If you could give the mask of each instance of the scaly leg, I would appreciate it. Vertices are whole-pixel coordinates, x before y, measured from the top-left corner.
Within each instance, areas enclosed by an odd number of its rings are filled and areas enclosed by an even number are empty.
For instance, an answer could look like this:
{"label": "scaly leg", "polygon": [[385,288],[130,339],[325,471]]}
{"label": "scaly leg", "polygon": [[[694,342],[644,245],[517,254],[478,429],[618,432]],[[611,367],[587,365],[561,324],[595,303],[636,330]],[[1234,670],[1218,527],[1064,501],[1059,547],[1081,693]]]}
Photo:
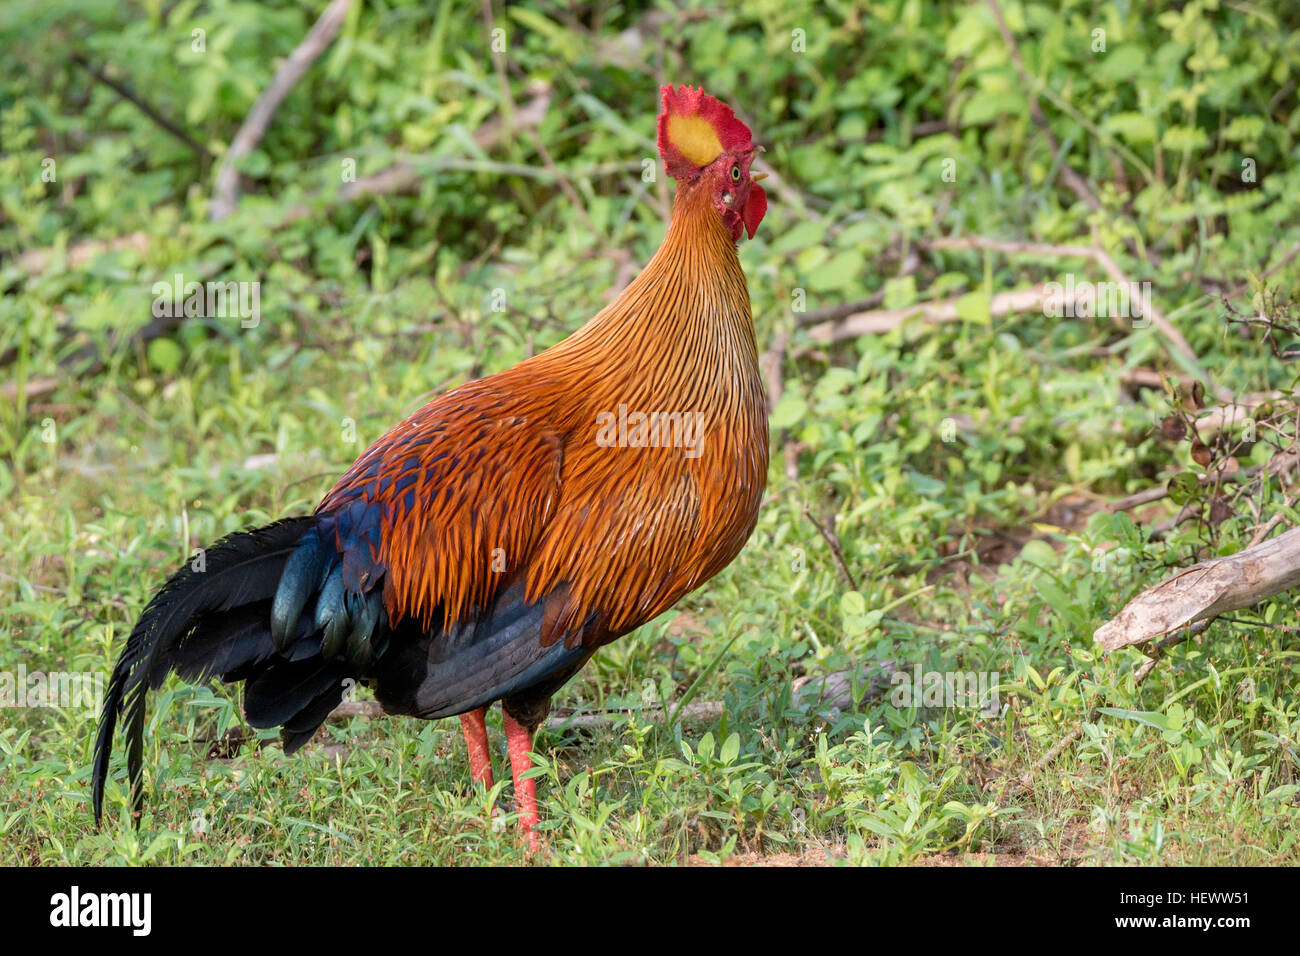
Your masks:
{"label": "scaly leg", "polygon": [[534,828],[539,821],[535,778],[523,779],[522,775],[533,767],[529,754],[532,749],[532,732],[516,721],[507,712],[504,716],[504,722],[521,832],[527,835],[529,851],[535,851],[538,846],[538,838]]}
{"label": "scaly leg", "polygon": [[494,783],[490,757],[490,750],[485,722],[486,706],[461,715],[462,728],[468,752],[472,780],[482,781],[486,789],[490,791]]}

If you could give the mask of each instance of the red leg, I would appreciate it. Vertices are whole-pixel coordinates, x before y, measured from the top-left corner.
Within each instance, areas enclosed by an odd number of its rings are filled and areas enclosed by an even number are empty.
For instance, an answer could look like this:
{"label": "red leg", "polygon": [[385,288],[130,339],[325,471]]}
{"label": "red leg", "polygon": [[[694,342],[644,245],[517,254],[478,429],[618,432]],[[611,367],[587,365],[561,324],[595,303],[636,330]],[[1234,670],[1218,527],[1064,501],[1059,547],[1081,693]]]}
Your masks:
{"label": "red leg", "polygon": [[490,756],[490,751],[485,721],[486,708],[484,707],[461,715],[462,728],[467,747],[472,778],[476,781],[482,781],[486,789],[490,790],[494,785]]}
{"label": "red leg", "polygon": [[529,753],[532,748],[532,732],[517,722],[508,713],[503,717],[511,766],[521,832],[527,835],[529,851],[537,850],[538,840],[534,827],[539,823],[535,778],[523,779],[522,775],[533,767]]}

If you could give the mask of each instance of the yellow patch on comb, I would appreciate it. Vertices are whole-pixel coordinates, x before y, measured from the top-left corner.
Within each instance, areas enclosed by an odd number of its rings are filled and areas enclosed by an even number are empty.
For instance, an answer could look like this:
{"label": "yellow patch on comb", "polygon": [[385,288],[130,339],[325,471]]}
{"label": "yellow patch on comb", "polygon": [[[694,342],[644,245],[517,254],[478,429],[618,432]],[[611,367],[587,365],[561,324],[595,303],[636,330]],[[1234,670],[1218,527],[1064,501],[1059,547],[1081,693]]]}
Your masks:
{"label": "yellow patch on comb", "polygon": [[703,117],[669,114],[667,128],[668,138],[674,147],[688,160],[697,166],[702,167],[709,165],[724,151],[714,126]]}

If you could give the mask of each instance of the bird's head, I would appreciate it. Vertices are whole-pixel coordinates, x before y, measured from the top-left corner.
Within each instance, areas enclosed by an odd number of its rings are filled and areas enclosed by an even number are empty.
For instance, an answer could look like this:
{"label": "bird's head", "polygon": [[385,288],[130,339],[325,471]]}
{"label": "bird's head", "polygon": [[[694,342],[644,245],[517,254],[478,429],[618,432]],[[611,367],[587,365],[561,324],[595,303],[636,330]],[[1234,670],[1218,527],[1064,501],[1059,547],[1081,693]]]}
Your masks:
{"label": "bird's head", "polygon": [[658,119],[658,147],[668,175],[706,190],[734,241],[739,241],[743,229],[752,239],[767,209],[766,193],[758,183],[766,174],[750,174],[751,163],[763,149],[753,144],[750,131],[725,104],[697,89],[667,85],[662,87],[663,109]]}

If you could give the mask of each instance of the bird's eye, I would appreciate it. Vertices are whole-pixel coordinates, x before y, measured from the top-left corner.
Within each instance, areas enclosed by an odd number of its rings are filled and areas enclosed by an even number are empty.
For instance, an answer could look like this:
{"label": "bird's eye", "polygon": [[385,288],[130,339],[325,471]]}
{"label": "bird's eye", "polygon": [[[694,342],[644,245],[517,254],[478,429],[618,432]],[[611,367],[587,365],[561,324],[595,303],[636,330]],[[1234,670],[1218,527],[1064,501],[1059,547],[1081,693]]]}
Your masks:
{"label": "bird's eye", "polygon": [[733,165],[731,169],[731,179],[737,183],[741,178],[741,172],[738,165]]}

